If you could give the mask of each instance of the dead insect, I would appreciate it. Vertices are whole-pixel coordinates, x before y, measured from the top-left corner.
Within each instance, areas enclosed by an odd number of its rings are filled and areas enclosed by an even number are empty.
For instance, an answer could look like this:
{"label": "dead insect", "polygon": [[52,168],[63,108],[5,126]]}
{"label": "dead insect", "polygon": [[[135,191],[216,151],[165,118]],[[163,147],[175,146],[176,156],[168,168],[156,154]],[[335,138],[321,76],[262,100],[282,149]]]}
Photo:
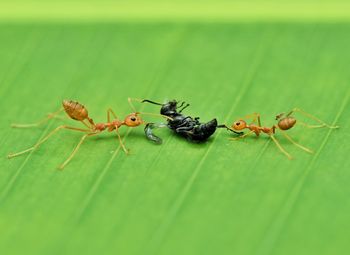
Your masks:
{"label": "dead insect", "polygon": [[[313,153],[313,151],[299,144],[292,139],[285,131],[290,129],[294,127],[298,122],[308,128],[321,128],[325,127],[333,129],[340,127],[326,124],[326,123],[314,116],[298,108],[295,108],[287,114],[282,113],[277,115],[275,119],[279,122],[271,127],[265,127],[261,125],[260,114],[256,113],[246,116],[246,118],[253,118],[252,122],[249,124],[244,120],[242,119],[235,121],[230,128],[225,125],[218,126],[221,128],[226,128],[231,131],[241,131],[245,129],[251,130],[245,134],[235,138],[229,138],[232,140],[237,140],[245,137],[249,135],[254,134],[259,137],[260,133],[266,133],[274,142],[281,152],[285,154],[289,158],[287,159],[292,159],[292,157],[280,144],[275,137],[276,129],[288,140],[293,144],[305,151],[309,153]],[[319,123],[319,125],[310,125],[300,121],[295,118],[291,116],[294,112],[298,112],[311,119]]]}
{"label": "dead insect", "polygon": [[161,114],[169,117],[167,124],[161,123],[150,123],[145,127],[145,131],[147,138],[157,143],[161,143],[161,139],[153,134],[152,130],[156,128],[167,127],[172,130],[177,134],[187,139],[188,141],[196,143],[205,142],[209,137],[215,133],[217,126],[217,121],[215,118],[208,122],[204,123],[200,122],[198,117],[193,117],[186,115],[182,114],[182,111],[190,105],[183,102],[179,102],[175,100],[172,100],[165,103],[159,103],[146,99],[142,100],[139,100],[143,103],[149,103],[161,106],[160,113]]}
{"label": "dead insect", "polygon": [[[128,101],[134,112],[129,114],[121,121],[110,107],[107,111],[107,122],[103,123],[96,123],[89,117],[87,109],[83,105],[78,102],[69,100],[65,100],[62,102],[63,108],[36,123],[30,124],[13,124],[12,127],[20,128],[35,127],[44,123],[53,118],[59,117],[57,115],[63,111],[65,111],[70,118],[80,122],[87,127],[85,128],[80,128],[63,125],[59,126],[38,142],[33,146],[27,149],[17,153],[8,154],[8,158],[12,158],[34,150],[46,141],[52,136],[60,130],[65,129],[77,131],[85,133],[71,154],[64,163],[59,166],[60,169],[63,169],[75,155],[86,138],[92,136],[97,135],[106,130],[109,132],[115,131],[118,137],[120,145],[127,155],[128,151],[123,143],[119,131],[120,126],[137,127],[143,124],[148,124],[139,115],[144,115],[163,116],[159,114],[137,112],[131,102],[131,97]],[[166,115],[162,117],[168,118]],[[112,114],[113,119],[110,118]]]}

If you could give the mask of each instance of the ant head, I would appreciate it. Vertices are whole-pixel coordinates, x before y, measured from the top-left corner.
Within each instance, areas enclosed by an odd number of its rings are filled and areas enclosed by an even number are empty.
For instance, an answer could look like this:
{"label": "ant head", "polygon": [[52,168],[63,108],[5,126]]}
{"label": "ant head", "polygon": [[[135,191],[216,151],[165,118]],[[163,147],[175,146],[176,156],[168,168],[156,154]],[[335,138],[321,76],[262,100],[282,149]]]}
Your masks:
{"label": "ant head", "polygon": [[246,128],[247,127],[247,123],[243,120],[239,120],[235,121],[232,125],[232,129],[235,130],[242,130]]}
{"label": "ant head", "polygon": [[125,125],[126,125],[130,127],[135,127],[140,125],[144,123],[144,122],[139,115],[139,113],[135,112],[137,113],[132,113],[126,116],[125,121],[124,119]]}

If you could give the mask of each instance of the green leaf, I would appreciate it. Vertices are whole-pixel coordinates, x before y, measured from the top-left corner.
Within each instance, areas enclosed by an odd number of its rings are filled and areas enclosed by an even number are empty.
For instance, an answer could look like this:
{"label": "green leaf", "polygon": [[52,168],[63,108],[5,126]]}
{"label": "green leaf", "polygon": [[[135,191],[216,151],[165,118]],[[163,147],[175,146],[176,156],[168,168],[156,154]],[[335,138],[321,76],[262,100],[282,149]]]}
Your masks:
{"label": "green leaf", "polygon": [[[4,19],[0,24],[0,106],[1,112],[0,133],[0,245],[2,254],[202,254],[346,254],[350,247],[348,240],[350,225],[349,181],[350,119],[349,96],[350,24],[325,19],[289,22],[278,20],[258,22],[248,16],[240,21],[214,22],[209,18],[205,23],[205,16],[194,22],[176,22],[176,18],[143,23],[133,19],[111,22],[98,22],[98,18],[87,17],[84,22],[55,22],[48,17],[23,23],[26,17],[19,13],[10,23]],[[80,127],[74,120],[54,120],[37,128],[25,129],[10,128],[10,123],[32,123],[59,109],[63,99],[77,100],[85,105],[96,122],[106,121],[106,110],[111,106],[121,119],[132,111],[127,102],[127,97],[144,98],[159,101],[170,99],[184,100],[192,105],[184,112],[205,122],[217,117],[220,124],[231,125],[233,121],[254,112],[260,112],[263,125],[273,126],[276,114],[298,107],[331,124],[339,125],[340,129],[307,129],[300,125],[287,132],[295,141],[315,151],[313,155],[304,152],[277,133],[276,137],[294,159],[289,161],[266,135],[231,142],[232,134],[221,128],[206,144],[192,144],[164,129],[155,131],[163,138],[163,145],[155,145],[145,138],[142,127],[131,129],[123,127],[119,130],[131,155],[127,155],[120,149],[116,134],[108,133],[87,139],[63,172],[56,169],[70,154],[83,135],[79,132],[61,131],[31,153],[9,160],[6,155],[32,146],[57,126],[64,124]],[[158,113],[160,107],[135,103],[137,110]],[[297,119],[310,123],[314,122],[296,113]],[[145,116],[145,120],[161,122],[165,120]]]}

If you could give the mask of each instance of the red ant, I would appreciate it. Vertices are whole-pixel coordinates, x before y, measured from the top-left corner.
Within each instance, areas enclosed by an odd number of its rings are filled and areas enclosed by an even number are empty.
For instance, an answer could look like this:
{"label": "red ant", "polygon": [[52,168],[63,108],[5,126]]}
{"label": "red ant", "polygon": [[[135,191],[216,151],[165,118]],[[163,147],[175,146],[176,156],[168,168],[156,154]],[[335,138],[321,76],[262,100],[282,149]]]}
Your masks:
{"label": "red ant", "polygon": [[[278,120],[277,125],[273,125],[272,127],[267,127],[261,126],[260,114],[256,113],[246,116],[246,118],[253,118],[252,122],[248,125],[246,121],[242,119],[235,121],[230,128],[224,125],[220,126],[226,128],[231,131],[241,131],[244,129],[249,129],[249,132],[236,138],[229,138],[232,140],[237,140],[245,137],[249,135],[254,134],[257,136],[259,136],[261,132],[266,134],[273,140],[276,145],[288,158],[288,159],[292,159],[292,157],[281,145],[274,136],[277,129],[287,140],[288,140],[295,145],[301,149],[309,153],[313,153],[313,151],[301,145],[296,142],[287,134],[284,131],[288,130],[294,127],[298,120],[291,116],[294,112],[298,112],[309,118],[314,120],[321,125],[309,125],[303,122],[299,121],[298,122],[308,128],[321,128],[325,127],[332,128],[340,128],[337,126],[332,126],[327,124],[321,120],[314,116],[298,108],[295,108],[287,114],[281,113],[276,116],[276,120]],[[257,125],[253,124],[257,122]]]}
{"label": "red ant", "polygon": [[[146,115],[161,116],[169,119],[169,117],[158,114],[137,112],[131,101],[134,100],[140,100],[128,98],[129,105],[135,111],[128,115],[121,121],[110,107],[107,111],[107,123],[95,123],[89,116],[87,110],[81,103],[69,100],[65,100],[62,102],[63,108],[56,112],[48,115],[46,118],[33,124],[12,124],[12,127],[20,128],[35,127],[40,125],[57,116],[60,112],[65,111],[70,118],[74,120],[79,121],[85,125],[88,129],[79,128],[63,125],[59,126],[38,142],[33,146],[27,149],[17,153],[9,154],[8,158],[16,157],[31,151],[37,148],[60,130],[65,129],[77,131],[86,133],[81,139],[71,154],[64,163],[59,166],[59,169],[63,169],[75,155],[86,138],[97,135],[106,130],[109,132],[116,131],[120,145],[127,155],[129,152],[124,145],[118,130],[121,126],[136,127],[147,123],[138,115]],[[111,115],[115,118],[111,121]]]}

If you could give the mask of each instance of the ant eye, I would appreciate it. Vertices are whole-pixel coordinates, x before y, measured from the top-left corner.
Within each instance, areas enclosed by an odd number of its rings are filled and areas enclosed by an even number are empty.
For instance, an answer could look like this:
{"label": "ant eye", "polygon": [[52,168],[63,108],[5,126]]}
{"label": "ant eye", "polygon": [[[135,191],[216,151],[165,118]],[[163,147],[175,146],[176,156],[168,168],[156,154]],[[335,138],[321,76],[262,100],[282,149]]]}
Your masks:
{"label": "ant eye", "polygon": [[240,122],[236,122],[235,125],[239,126],[241,123]]}
{"label": "ant eye", "polygon": [[130,121],[136,121],[136,118],[134,117],[129,118],[132,120]]}

